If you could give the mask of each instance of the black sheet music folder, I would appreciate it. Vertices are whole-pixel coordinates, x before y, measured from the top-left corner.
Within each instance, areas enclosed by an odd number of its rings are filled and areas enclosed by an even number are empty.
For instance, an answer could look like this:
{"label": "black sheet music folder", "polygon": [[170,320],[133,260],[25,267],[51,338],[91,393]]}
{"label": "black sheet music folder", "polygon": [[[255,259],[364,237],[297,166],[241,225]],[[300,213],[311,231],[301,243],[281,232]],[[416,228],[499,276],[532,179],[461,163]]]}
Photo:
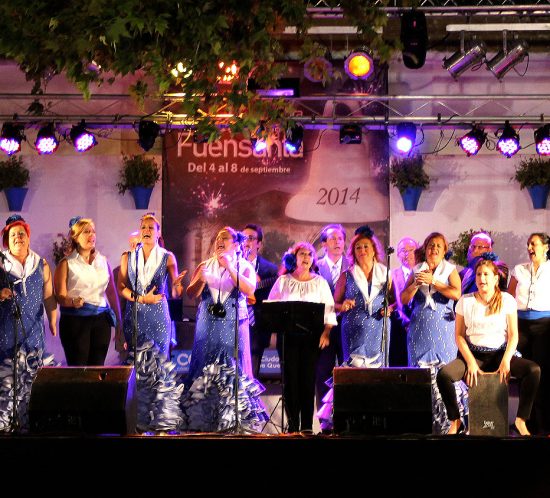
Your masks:
{"label": "black sheet music folder", "polygon": [[270,330],[277,333],[304,334],[314,334],[320,336],[324,328],[324,304],[304,301],[263,301],[261,305],[263,322],[265,330]]}

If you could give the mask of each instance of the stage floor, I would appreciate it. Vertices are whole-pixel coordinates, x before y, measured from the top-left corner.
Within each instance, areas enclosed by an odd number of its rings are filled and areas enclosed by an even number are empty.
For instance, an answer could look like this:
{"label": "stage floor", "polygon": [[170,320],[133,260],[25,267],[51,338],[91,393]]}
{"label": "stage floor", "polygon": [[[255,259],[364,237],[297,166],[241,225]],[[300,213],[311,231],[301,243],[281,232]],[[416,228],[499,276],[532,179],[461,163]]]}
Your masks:
{"label": "stage floor", "polygon": [[[465,436],[424,436],[418,435],[382,436],[291,435],[253,435],[201,433],[200,434],[119,436],[7,434],[0,436],[0,461],[4,475],[30,476],[70,471],[72,476],[126,476],[135,474],[137,480],[125,484],[122,490],[135,489],[138,493],[151,476],[173,485],[176,479],[181,489],[189,478],[209,489],[235,477],[237,487],[254,483],[266,491],[282,489],[297,478],[313,492],[328,492],[335,484],[345,497],[350,494],[371,495],[358,490],[383,485],[392,491],[384,496],[456,495],[470,498],[476,496],[495,496],[498,490],[501,496],[536,497],[550,497],[550,438],[537,436],[500,438]],[[210,497],[221,493],[199,493]],[[435,486],[445,488],[437,492]],[[245,496],[257,494],[246,492]]]}

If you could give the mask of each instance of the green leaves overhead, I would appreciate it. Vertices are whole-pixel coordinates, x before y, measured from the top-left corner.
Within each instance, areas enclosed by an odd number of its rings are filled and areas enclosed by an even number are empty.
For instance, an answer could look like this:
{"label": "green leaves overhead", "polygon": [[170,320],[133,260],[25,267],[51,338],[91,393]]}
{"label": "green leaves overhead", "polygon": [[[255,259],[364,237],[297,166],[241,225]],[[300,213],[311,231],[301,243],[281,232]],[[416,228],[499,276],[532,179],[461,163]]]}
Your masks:
{"label": "green leaves overhead", "polygon": [[[104,84],[114,77],[136,74],[140,80],[129,90],[140,100],[172,90],[185,93],[183,108],[197,121],[213,121],[211,114],[220,109],[235,116],[228,122],[232,130],[239,130],[251,123],[248,114],[259,116],[260,111],[269,113],[263,119],[282,113],[287,104],[283,102],[260,104],[256,95],[245,90],[249,76],[264,84],[272,84],[284,73],[285,48],[280,37],[286,26],[296,26],[298,34],[305,33],[310,20],[307,14],[306,3],[300,0],[214,0],[202,2],[194,0],[156,0],[150,3],[138,0],[71,2],[56,0],[4,0],[0,5],[0,57],[16,61],[29,79],[44,85],[50,75],[63,73],[88,97],[90,83]],[[368,43],[387,58],[390,47],[374,29],[386,23],[386,16],[368,0],[352,0],[341,3],[346,22],[359,27],[361,41]],[[220,60],[227,64],[236,61],[240,67],[239,75],[222,89],[218,83]],[[180,61],[192,70],[192,77],[176,81],[169,71]],[[327,2],[335,7],[338,2]]]}

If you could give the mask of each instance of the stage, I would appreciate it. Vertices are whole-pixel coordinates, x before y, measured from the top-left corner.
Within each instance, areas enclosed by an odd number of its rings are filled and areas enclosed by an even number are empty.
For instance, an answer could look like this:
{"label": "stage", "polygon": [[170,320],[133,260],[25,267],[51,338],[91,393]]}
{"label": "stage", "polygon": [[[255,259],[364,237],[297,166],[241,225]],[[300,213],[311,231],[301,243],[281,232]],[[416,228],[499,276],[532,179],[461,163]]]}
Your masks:
{"label": "stage", "polygon": [[[301,485],[313,490],[327,491],[335,486],[345,495],[353,495],[385,485],[389,491],[385,496],[416,496],[431,495],[437,491],[433,486],[443,487],[436,494],[473,497],[483,490],[493,493],[501,489],[502,496],[541,497],[550,495],[550,439],[545,437],[513,437],[501,438],[461,436],[402,435],[396,436],[275,435],[203,434],[118,436],[66,435],[0,435],[0,458],[4,475],[29,476],[47,474],[58,481],[62,476],[49,473],[70,471],[72,477],[95,475],[102,478],[103,486],[114,476],[129,476],[137,470],[135,481],[125,482],[121,489],[135,488],[137,492],[154,477],[175,490],[189,487],[188,480],[193,479],[193,489],[200,485],[211,491],[213,486],[228,486],[232,478],[240,489],[252,483],[272,491],[290,483],[290,479],[300,479]],[[199,488],[197,492],[210,496],[218,493],[201,493]],[[99,482],[91,482],[89,486],[97,486]],[[255,494],[248,490],[244,496]]]}

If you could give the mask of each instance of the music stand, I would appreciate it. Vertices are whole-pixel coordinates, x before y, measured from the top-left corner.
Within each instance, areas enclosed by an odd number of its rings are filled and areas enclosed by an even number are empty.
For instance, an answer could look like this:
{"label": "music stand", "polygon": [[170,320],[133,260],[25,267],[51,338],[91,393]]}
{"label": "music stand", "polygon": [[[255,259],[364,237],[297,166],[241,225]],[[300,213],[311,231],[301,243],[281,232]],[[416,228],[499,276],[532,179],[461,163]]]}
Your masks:
{"label": "music stand", "polygon": [[284,372],[285,368],[284,356],[285,346],[285,337],[287,334],[296,335],[312,335],[319,340],[324,328],[324,313],[325,307],[324,303],[318,303],[303,301],[276,301],[264,300],[261,305],[263,325],[265,329],[281,334],[281,354],[280,361],[282,393],[281,397],[282,407],[281,428],[284,433],[284,428],[285,398],[284,394],[285,388],[285,376]]}

